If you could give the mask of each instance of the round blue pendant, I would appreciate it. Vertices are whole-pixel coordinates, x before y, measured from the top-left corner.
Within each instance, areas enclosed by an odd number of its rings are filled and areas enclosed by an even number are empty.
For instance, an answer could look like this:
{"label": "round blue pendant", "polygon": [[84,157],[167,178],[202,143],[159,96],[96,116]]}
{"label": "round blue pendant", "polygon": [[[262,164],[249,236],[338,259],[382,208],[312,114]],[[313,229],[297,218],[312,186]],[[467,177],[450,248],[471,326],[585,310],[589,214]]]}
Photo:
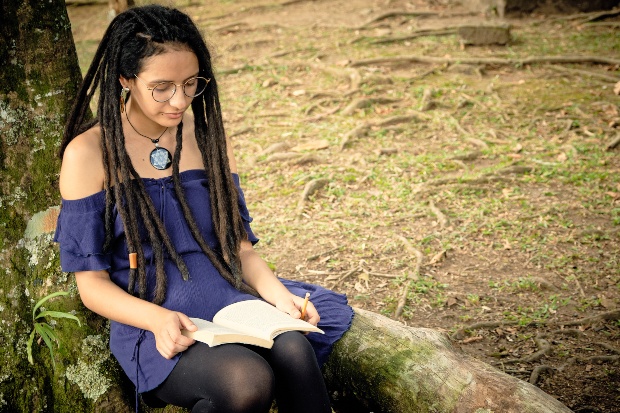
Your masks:
{"label": "round blue pendant", "polygon": [[172,158],[170,153],[167,149],[160,147],[156,147],[150,154],[150,163],[155,169],[162,170],[168,169],[172,163]]}

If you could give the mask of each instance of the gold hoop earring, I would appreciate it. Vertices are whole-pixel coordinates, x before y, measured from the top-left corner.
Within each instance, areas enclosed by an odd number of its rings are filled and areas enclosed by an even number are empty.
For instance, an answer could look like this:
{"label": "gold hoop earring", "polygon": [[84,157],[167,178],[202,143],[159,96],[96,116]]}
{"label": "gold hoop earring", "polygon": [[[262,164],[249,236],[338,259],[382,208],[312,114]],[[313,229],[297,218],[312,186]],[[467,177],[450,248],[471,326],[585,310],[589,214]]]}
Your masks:
{"label": "gold hoop earring", "polygon": [[130,89],[126,87],[123,87],[121,91],[120,100],[120,112],[123,113],[125,112],[126,108],[126,100],[129,93]]}

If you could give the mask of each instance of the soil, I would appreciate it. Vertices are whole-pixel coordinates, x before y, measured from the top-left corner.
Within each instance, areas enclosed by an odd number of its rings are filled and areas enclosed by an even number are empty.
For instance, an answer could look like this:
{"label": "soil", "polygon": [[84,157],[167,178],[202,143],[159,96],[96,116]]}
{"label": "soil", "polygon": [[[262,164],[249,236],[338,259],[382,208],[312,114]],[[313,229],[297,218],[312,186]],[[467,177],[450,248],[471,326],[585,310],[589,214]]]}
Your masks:
{"label": "soil", "polygon": [[[617,39],[618,16],[604,17],[590,23],[587,16],[530,16],[501,21],[492,13],[469,14],[450,1],[397,0],[234,1],[174,2],[203,28],[214,55],[227,130],[233,142],[245,193],[260,242],[256,247],[280,276],[321,284],[347,294],[353,306],[378,312],[413,327],[429,327],[443,331],[466,353],[537,386],[577,412],[620,413],[620,148],[614,141],[619,134],[618,86],[620,49]],[[87,65],[108,22],[107,5],[69,6],[74,35],[83,68]],[[462,24],[510,24],[512,40],[508,45],[464,45],[453,29]],[[466,57],[515,59],[552,55],[607,57],[611,61],[558,64],[485,63],[463,64],[453,59]],[[448,34],[420,34],[422,29],[452,28]],[[401,58],[414,56],[435,57],[436,61],[424,62]]]}

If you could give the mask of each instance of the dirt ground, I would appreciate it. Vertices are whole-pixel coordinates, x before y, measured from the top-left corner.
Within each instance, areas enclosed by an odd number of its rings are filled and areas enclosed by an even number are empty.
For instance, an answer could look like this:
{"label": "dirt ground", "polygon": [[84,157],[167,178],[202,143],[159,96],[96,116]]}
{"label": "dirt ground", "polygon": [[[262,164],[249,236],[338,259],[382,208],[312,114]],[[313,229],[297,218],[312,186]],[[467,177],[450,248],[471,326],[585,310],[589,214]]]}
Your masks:
{"label": "dirt ground", "polygon": [[[211,0],[173,3],[191,15],[205,32],[214,53],[227,130],[235,146],[237,159],[256,234],[262,239],[257,248],[280,276],[314,282],[347,294],[353,306],[375,311],[414,327],[428,327],[444,331],[463,351],[521,379],[532,382],[576,412],[620,413],[620,212],[619,105],[620,51],[618,16],[532,16],[501,20],[492,12],[469,15],[454,2],[435,0],[379,0],[251,1]],[[109,19],[105,5],[68,7],[82,67],[86,67]],[[458,25],[510,23],[512,40],[508,44],[466,45],[455,32]],[[533,56],[573,56],[565,62],[541,59],[531,64],[521,60]]]}

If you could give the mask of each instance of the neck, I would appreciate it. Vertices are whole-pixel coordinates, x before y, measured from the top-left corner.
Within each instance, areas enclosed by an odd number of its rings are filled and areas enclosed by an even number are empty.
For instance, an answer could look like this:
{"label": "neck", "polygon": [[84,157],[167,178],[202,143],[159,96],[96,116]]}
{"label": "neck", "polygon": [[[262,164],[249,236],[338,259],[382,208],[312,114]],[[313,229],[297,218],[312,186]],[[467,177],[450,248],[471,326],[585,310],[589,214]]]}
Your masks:
{"label": "neck", "polygon": [[126,116],[128,124],[129,124],[130,128],[134,130],[134,132],[141,136],[141,137],[149,139],[154,143],[158,143],[160,138],[161,138],[168,129],[168,127],[167,127],[157,135],[147,135],[138,130],[135,126],[131,121],[127,112],[126,111]]}
{"label": "neck", "polygon": [[157,123],[144,116],[138,107],[137,110],[133,110],[129,101],[126,107],[125,116],[127,122],[126,127],[135,132],[138,136],[147,137],[150,139],[158,139],[159,136],[163,135],[168,128]]}

